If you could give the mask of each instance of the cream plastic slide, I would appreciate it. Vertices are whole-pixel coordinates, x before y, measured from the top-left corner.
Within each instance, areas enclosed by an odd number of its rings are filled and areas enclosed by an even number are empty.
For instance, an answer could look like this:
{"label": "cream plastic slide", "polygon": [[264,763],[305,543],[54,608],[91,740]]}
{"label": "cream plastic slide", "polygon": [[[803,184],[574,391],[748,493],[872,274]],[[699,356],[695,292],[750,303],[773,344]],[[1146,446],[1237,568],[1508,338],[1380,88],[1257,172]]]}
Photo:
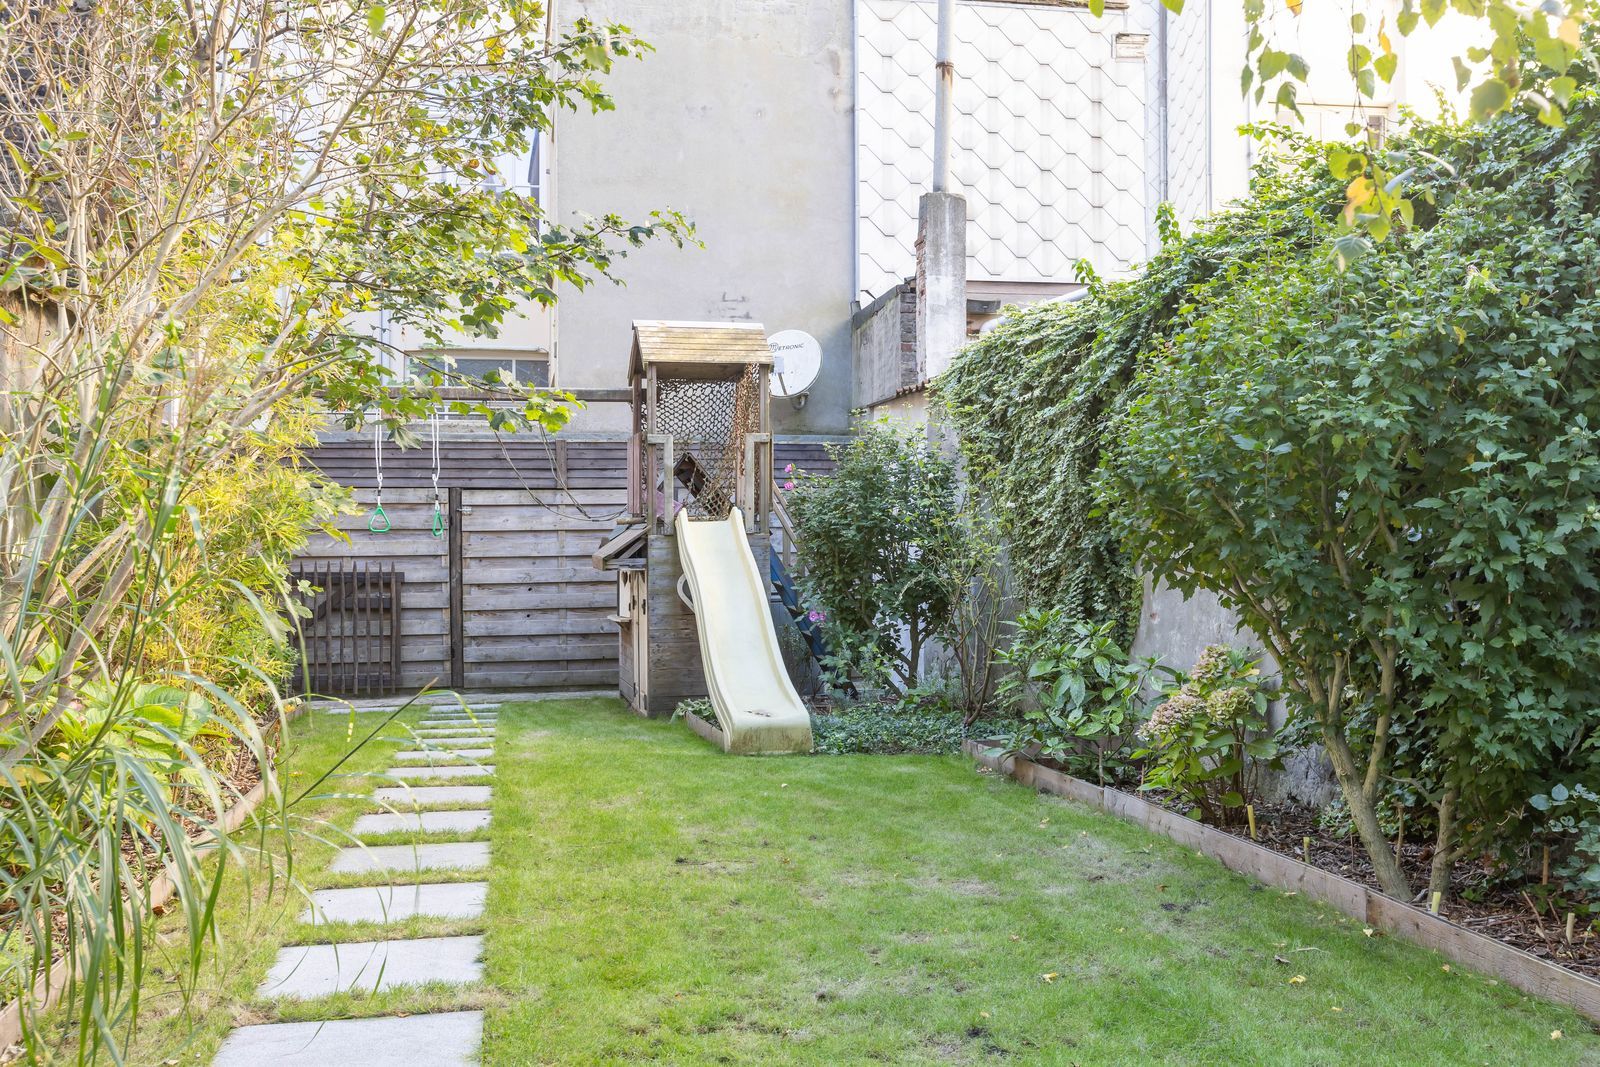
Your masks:
{"label": "cream plastic slide", "polygon": [[763,581],[745,535],[742,513],[734,507],[726,521],[690,521],[684,511],[675,517],[679,553],[696,620],[705,677],[727,751],[738,754],[809,753],[813,747],[809,713],[793,687],[783,663]]}

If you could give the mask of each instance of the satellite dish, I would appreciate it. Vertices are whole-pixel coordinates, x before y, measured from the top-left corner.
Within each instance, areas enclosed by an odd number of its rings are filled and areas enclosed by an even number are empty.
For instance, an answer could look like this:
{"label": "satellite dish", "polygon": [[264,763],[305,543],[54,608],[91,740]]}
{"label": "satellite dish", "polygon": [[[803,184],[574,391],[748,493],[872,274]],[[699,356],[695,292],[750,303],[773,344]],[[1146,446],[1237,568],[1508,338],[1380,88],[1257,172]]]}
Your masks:
{"label": "satellite dish", "polygon": [[768,343],[773,355],[771,394],[778,397],[798,397],[806,393],[815,381],[820,370],[821,350],[818,341],[806,332],[798,330],[784,330],[768,336]]}

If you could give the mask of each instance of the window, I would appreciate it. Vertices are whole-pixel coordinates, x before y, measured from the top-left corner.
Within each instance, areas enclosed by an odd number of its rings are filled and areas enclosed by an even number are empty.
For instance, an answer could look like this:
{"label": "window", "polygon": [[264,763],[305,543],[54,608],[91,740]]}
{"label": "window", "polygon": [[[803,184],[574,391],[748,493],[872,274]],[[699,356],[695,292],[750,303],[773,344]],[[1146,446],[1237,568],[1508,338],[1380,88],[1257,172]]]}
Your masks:
{"label": "window", "polygon": [[[543,356],[454,355],[445,353],[409,357],[413,375],[435,370],[446,375],[482,382],[494,376],[499,380],[512,380],[525,386],[542,387],[549,385],[549,363]],[[463,386],[467,383],[448,379],[446,386]]]}

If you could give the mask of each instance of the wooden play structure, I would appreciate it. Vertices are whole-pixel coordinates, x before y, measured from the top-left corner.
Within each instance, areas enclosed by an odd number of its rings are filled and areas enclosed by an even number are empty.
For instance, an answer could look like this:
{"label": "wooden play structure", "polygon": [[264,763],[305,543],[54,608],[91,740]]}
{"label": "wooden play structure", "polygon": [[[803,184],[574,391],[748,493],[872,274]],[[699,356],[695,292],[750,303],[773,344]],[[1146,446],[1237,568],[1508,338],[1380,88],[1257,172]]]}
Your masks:
{"label": "wooden play structure", "polygon": [[594,555],[595,566],[616,573],[620,692],[635,710],[650,717],[669,716],[683,699],[711,697],[726,749],[745,753],[810,751],[810,720],[786,673],[767,599],[784,568],[771,557],[774,515],[773,442],[768,420],[772,355],[760,324],[635,321],[630,366],[633,424],[628,453],[628,512]]}

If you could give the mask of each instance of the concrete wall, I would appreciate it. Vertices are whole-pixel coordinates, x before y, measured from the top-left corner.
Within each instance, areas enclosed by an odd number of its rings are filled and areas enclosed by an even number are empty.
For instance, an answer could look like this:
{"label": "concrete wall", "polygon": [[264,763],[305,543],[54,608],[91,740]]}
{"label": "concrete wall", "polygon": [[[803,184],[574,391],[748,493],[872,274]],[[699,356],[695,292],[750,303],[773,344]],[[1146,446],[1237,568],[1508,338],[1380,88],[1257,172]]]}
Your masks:
{"label": "concrete wall", "polygon": [[856,315],[853,328],[855,355],[853,405],[858,408],[870,407],[894,397],[903,389],[919,384],[921,379],[916,340],[916,293],[914,284],[907,283],[891,289]]}
{"label": "concrete wall", "polygon": [[[823,352],[822,371],[803,409],[778,400],[771,407],[776,432],[838,433],[847,430],[851,388],[853,80],[850,0],[563,0],[556,10],[565,23],[579,17],[624,22],[656,48],[641,61],[621,61],[605,82],[616,100],[615,111],[559,115],[553,149],[557,215],[618,213],[631,220],[670,206],[695,221],[705,248],[679,250],[654,243],[615,264],[625,287],[601,283],[583,292],[562,291],[557,312],[557,382],[564,387],[616,387],[624,385],[632,319],[758,320],[771,332],[800,328],[818,338]],[[589,425],[622,428],[622,407],[608,404],[582,416]]]}

